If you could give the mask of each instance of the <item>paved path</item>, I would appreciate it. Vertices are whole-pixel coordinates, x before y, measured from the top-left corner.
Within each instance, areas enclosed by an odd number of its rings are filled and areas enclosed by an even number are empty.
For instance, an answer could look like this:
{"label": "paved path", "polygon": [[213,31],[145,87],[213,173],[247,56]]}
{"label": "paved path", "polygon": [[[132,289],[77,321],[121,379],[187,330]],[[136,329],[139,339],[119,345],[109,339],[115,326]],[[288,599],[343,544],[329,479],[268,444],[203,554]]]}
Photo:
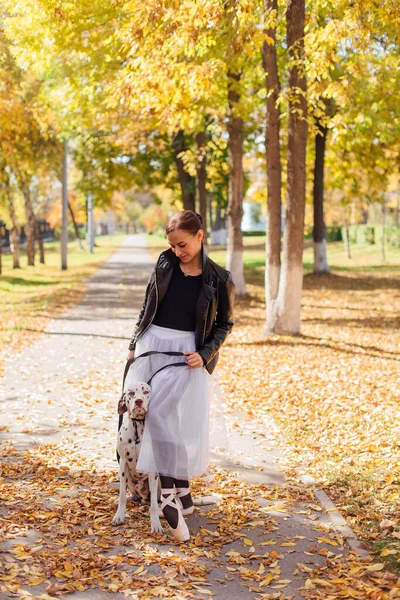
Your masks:
{"label": "paved path", "polygon": [[[168,535],[157,544],[148,532],[147,507],[129,506],[127,521],[121,528],[110,528],[117,491],[111,487],[116,478],[115,435],[118,420],[115,411],[128,344],[153,262],[146,250],[144,236],[127,236],[121,246],[88,283],[84,300],[51,322],[40,339],[7,362],[2,388],[0,440],[8,458],[3,474],[5,501],[0,513],[3,522],[5,561],[0,563],[0,598],[51,598],[43,593],[51,583],[67,587],[59,592],[69,599],[141,598],[144,590],[153,591],[144,597],[203,598],[213,593],[217,599],[262,598],[262,593],[297,599],[304,597],[302,590],[311,566],[323,564],[327,556],[348,551],[346,543],[334,529],[328,516],[309,489],[301,485],[287,485],[282,470],[282,457],[274,444],[275,434],[268,423],[262,431],[240,414],[226,411],[232,454],[228,458],[214,455],[210,474],[196,482],[194,490],[196,494],[221,492],[221,505],[198,509],[187,520],[194,543],[176,549]],[[87,573],[82,566],[95,549],[97,558]],[[91,589],[72,588],[72,580],[92,585]],[[27,586],[26,572],[37,581]],[[65,552],[62,568],[55,559]],[[75,552],[78,567],[73,571],[73,557]],[[173,568],[180,559],[185,566]],[[29,590],[31,595],[24,596],[22,590]]]}

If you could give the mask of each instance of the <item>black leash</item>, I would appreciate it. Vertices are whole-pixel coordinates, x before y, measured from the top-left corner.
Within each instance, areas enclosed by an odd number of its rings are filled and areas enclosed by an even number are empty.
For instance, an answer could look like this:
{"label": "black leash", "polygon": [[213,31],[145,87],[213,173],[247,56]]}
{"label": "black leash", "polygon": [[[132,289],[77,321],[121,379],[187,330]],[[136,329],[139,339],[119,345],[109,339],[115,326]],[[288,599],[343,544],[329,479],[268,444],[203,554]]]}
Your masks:
{"label": "black leash", "polygon": [[[128,360],[125,366],[122,385],[122,394],[124,391],[125,380],[128,373],[130,367],[137,359],[157,354],[161,354],[171,356],[184,356],[184,353],[180,352],[167,352],[153,351],[149,351]],[[187,362],[179,362],[175,363],[171,363],[162,367],[155,372],[148,381],[147,384],[150,386],[152,380],[156,374],[167,368],[172,367],[183,366],[187,366]],[[118,433],[121,427],[123,419],[123,415],[119,415]],[[117,458],[119,463],[120,457],[117,450],[116,452]]]}
{"label": "black leash", "polygon": [[[161,354],[171,356],[184,356],[184,353],[180,352],[167,352],[153,351],[149,351],[130,359],[129,358],[126,364],[123,377],[122,388],[122,394],[124,389],[125,380],[129,370],[130,366],[139,358],[146,357],[157,354]],[[164,366],[155,372],[147,383],[149,386],[153,378],[157,373],[166,368],[172,366],[181,366],[186,365],[187,367],[187,362],[181,362],[177,363],[173,363]]]}

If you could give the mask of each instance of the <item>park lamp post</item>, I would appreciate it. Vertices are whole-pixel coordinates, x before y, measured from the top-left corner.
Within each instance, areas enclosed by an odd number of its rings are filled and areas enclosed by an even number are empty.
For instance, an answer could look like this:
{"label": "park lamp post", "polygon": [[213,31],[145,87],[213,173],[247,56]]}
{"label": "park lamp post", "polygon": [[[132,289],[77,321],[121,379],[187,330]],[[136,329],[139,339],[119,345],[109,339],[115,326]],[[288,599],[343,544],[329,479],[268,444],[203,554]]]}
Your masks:
{"label": "park lamp post", "polygon": [[94,231],[93,208],[93,192],[89,189],[88,196],[88,200],[87,207],[88,205],[87,216],[87,244],[89,251],[89,253],[93,253],[94,243]]}
{"label": "park lamp post", "polygon": [[68,141],[64,140],[64,149],[62,167],[62,208],[61,231],[61,269],[66,271],[67,267],[68,234]]}

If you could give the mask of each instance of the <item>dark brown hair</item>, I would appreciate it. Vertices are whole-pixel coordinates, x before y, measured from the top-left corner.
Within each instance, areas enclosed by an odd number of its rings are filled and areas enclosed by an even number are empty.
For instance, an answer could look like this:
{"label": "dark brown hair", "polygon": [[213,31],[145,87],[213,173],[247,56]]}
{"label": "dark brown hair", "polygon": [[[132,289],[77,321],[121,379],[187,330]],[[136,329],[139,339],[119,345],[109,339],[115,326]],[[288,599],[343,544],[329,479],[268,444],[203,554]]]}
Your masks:
{"label": "dark brown hair", "polygon": [[184,210],[176,213],[171,217],[166,226],[165,230],[167,235],[178,229],[190,232],[194,235],[201,229],[203,229],[202,220],[201,215],[190,210]]}

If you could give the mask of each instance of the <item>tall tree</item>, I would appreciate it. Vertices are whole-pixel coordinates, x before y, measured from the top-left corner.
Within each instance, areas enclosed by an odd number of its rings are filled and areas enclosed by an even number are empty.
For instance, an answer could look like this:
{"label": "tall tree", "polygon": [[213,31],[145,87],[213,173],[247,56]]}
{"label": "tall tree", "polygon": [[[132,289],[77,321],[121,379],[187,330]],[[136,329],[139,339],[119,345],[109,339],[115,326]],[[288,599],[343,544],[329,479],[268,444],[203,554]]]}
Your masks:
{"label": "tall tree", "polygon": [[13,260],[13,269],[20,268],[20,248],[19,244],[20,228],[17,221],[13,197],[9,188],[7,191],[8,204],[8,208],[11,221],[12,225],[10,232],[10,243],[12,248]]}
{"label": "tall tree", "polygon": [[31,201],[30,185],[30,181],[21,176],[17,177],[24,199],[26,219],[25,231],[27,243],[26,252],[27,250],[27,262],[28,266],[34,266],[35,262],[35,218]]}
{"label": "tall tree", "polygon": [[45,253],[43,240],[39,224],[33,208],[35,197],[37,201],[38,191],[36,187],[36,193],[32,195],[32,206],[33,218],[34,233],[35,241],[37,242],[39,251],[39,261],[41,264],[45,264]]}
{"label": "tall tree", "polygon": [[203,221],[203,228],[205,232],[205,241],[207,241],[208,229],[207,206],[208,208],[207,195],[207,173],[206,136],[206,131],[203,130],[197,133],[195,137],[197,152],[197,164],[196,168],[197,184],[199,203],[199,213],[201,214]]}
{"label": "tall tree", "polygon": [[185,135],[183,130],[179,129],[173,140],[173,145],[175,158],[179,181],[181,187],[183,206],[185,210],[195,210],[195,181],[194,179],[187,170],[182,155],[187,149],[185,141]]}
{"label": "tall tree", "polygon": [[314,264],[313,269],[314,273],[329,273],[329,268],[327,257],[324,212],[324,166],[326,139],[328,128],[317,120],[317,131],[315,135],[315,158],[313,188],[313,210],[314,218],[313,235],[314,257]]}
{"label": "tall tree", "polygon": [[300,317],[303,271],[302,258],[304,231],[306,155],[307,127],[307,112],[306,85],[304,57],[304,35],[305,5],[304,0],[289,0],[287,7],[286,18],[287,41],[289,61],[288,101],[289,105],[287,172],[287,194],[282,263],[280,271],[278,294],[271,308],[267,312],[266,331],[281,334],[298,334],[300,327]]}
{"label": "tall tree", "polygon": [[229,199],[226,214],[228,218],[228,233],[226,266],[231,272],[235,284],[236,296],[241,297],[246,296],[246,289],[243,264],[243,237],[241,227],[243,212],[244,180],[243,165],[243,119],[237,111],[240,100],[240,94],[238,90],[238,85],[240,81],[240,73],[228,71],[228,94],[229,110],[228,131],[229,139],[228,143],[230,166],[229,191]]}
{"label": "tall tree", "polygon": [[264,26],[265,40],[263,44],[263,61],[267,94],[265,138],[267,181],[267,210],[268,218],[267,222],[266,249],[265,288],[268,327],[272,321],[273,309],[278,295],[281,261],[281,192],[282,182],[281,169],[280,118],[279,102],[280,86],[278,71],[276,47],[276,27],[278,15],[278,5],[277,0],[265,0],[264,4],[265,12],[265,22]]}

